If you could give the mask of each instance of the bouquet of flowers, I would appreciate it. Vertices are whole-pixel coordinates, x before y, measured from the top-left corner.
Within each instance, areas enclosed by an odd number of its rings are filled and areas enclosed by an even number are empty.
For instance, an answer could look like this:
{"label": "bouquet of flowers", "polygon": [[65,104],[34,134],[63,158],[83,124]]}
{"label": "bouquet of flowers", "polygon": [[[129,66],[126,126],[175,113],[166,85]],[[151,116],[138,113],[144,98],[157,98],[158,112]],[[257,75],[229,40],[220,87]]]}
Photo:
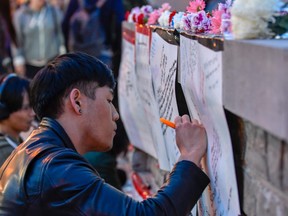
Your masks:
{"label": "bouquet of flowers", "polygon": [[[218,4],[218,9],[212,12],[212,17],[210,13],[205,12],[205,7],[206,5],[204,0],[192,0],[186,8],[186,12],[182,12],[170,11],[171,7],[169,3],[164,3],[159,9],[154,9],[148,5],[142,6],[141,8],[137,7],[133,8],[127,16],[127,21],[141,24],[156,25],[178,29],[188,31],[199,34],[200,33],[210,33],[219,34],[223,33],[223,21],[222,23],[223,18],[230,20],[230,9],[232,0],[226,0],[226,4]],[[231,25],[224,27],[230,31],[231,31]]]}
{"label": "bouquet of flowers", "polygon": [[216,34],[220,34],[226,32],[230,32],[232,31],[231,26],[231,22],[223,22],[224,20],[228,20],[230,21],[231,17],[230,9],[232,4],[232,2],[231,0],[227,0],[223,5],[223,3],[219,3],[217,9],[216,9],[212,11],[211,26],[211,33]]}
{"label": "bouquet of flowers", "polygon": [[[171,7],[169,3],[166,3],[162,4],[161,8],[153,10],[150,15],[148,20],[147,24],[153,25],[154,24],[158,24],[163,25],[164,21],[165,22],[163,17],[161,18],[159,18],[163,15],[162,14],[166,13],[170,13],[170,11]],[[161,24],[159,22],[160,20]]]}
{"label": "bouquet of flowers", "polygon": [[182,29],[187,31],[191,31],[194,33],[206,33],[210,31],[211,29],[211,16],[210,14],[205,12],[204,10],[206,5],[204,1],[205,0],[195,0],[189,2],[189,6],[186,9],[186,14],[182,17],[183,27]]}
{"label": "bouquet of flowers", "polygon": [[[264,38],[271,38],[275,36],[275,32],[273,32],[273,27],[277,28],[276,27],[280,20],[283,20],[279,17],[277,20],[277,13],[279,13],[283,4],[280,0],[255,0],[251,1],[241,0],[235,0],[231,9],[232,32],[235,39],[241,39]],[[283,27],[283,25],[287,27],[287,20],[285,25],[285,19],[284,22],[281,26]]]}
{"label": "bouquet of flowers", "polygon": [[126,14],[128,23],[129,22],[132,22],[140,24],[146,24],[150,15],[150,14],[153,10],[152,6],[148,5],[145,5],[140,8],[138,7],[133,8],[129,14],[128,15]]}

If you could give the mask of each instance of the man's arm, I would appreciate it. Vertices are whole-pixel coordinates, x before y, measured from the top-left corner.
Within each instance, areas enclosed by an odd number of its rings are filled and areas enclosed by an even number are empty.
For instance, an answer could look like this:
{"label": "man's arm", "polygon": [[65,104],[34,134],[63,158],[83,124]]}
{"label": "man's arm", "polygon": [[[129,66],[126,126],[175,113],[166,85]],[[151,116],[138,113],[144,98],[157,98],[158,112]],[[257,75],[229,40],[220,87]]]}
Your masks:
{"label": "man's arm", "polygon": [[[162,216],[186,216],[192,209],[208,184],[209,180],[205,173],[192,162],[184,160],[176,163],[174,168],[163,187],[158,191],[156,195],[141,202],[136,201],[103,181],[79,154],[66,152],[58,155],[50,161],[44,172],[45,174],[43,186],[39,199],[44,199],[47,205],[42,207],[42,211],[48,214],[68,215],[73,211],[75,214],[84,215],[89,211],[89,215],[101,215],[114,216],[125,215],[130,216],[138,215],[149,216],[153,215]],[[37,203],[43,201],[39,200]]]}
{"label": "man's arm", "polygon": [[[45,172],[46,180],[45,188],[41,197],[44,197],[52,203],[56,201],[61,204],[61,210],[68,211],[75,207],[73,211],[81,213],[88,212],[91,214],[113,215],[147,215],[168,216],[187,215],[192,209],[201,195],[203,191],[209,183],[209,179],[203,171],[198,167],[201,159],[205,153],[207,144],[205,129],[198,122],[194,121],[190,122],[189,117],[185,115],[182,117],[177,117],[175,121],[176,127],[176,140],[180,150],[181,154],[179,161],[175,165],[165,184],[154,197],[148,199],[141,202],[136,201],[107,184],[99,177],[80,155],[76,153],[61,153],[51,160]],[[46,191],[54,195],[46,197]],[[53,211],[58,209],[47,209],[45,212]],[[51,175],[51,173],[57,173],[57,175]],[[57,193],[60,197],[54,197]]]}

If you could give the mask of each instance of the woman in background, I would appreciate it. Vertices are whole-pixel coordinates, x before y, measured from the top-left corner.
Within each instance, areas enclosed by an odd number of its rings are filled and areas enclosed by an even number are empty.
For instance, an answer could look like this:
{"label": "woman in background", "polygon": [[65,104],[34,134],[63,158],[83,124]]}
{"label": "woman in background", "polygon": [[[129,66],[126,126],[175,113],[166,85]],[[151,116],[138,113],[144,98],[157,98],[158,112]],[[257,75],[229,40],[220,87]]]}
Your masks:
{"label": "woman in background", "polygon": [[20,77],[12,73],[8,75],[3,75],[0,80],[0,167],[11,153],[22,141],[20,134],[21,132],[25,132],[29,130],[31,126],[32,121],[34,120],[35,114],[30,105],[29,96],[29,82],[27,79]]}
{"label": "woman in background", "polygon": [[16,73],[29,78],[33,78],[38,71],[49,61],[58,55],[65,53],[64,41],[61,28],[61,24],[63,16],[62,12],[57,8],[53,7],[44,0],[31,0],[26,4],[22,5],[14,14],[14,24],[17,36],[18,48],[14,55],[14,59],[13,60]]}

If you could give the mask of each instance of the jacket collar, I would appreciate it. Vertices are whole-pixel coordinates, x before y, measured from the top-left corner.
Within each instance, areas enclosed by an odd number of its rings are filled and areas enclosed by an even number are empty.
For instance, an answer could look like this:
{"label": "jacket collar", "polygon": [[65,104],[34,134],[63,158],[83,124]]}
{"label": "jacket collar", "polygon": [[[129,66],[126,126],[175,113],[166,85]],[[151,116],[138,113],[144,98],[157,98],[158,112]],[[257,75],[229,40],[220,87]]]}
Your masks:
{"label": "jacket collar", "polygon": [[65,147],[70,148],[76,151],[76,150],[68,135],[62,126],[54,119],[46,117],[44,117],[40,123],[40,126],[48,127],[49,128],[55,133],[56,133],[63,142],[65,146]]}

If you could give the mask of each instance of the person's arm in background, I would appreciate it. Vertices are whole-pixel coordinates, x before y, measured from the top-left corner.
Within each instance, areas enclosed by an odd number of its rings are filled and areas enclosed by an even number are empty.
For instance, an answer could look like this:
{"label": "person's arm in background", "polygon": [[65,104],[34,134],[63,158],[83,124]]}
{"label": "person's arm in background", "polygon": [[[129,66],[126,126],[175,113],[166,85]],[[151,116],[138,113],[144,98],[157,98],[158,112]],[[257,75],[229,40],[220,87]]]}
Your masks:
{"label": "person's arm in background", "polygon": [[115,30],[115,35],[113,43],[113,49],[118,50],[121,48],[121,31],[122,21],[124,21],[125,12],[124,9],[122,0],[116,0],[115,3],[114,5],[113,3],[113,11],[115,15],[115,27],[114,32]]}
{"label": "person's arm in background", "polygon": [[25,68],[25,58],[23,54],[23,43],[24,39],[23,26],[21,22],[23,21],[22,12],[21,8],[17,10],[16,11],[13,16],[13,23],[15,28],[17,41],[17,46],[18,47],[14,46],[11,47],[13,59],[14,68],[16,73],[21,76],[25,76],[26,69]]}
{"label": "person's arm in background", "polygon": [[[57,27],[56,31],[57,35],[56,35],[58,43],[59,43],[59,54],[62,55],[60,54],[65,54],[66,52],[66,50],[64,38],[62,30],[62,28],[61,24],[64,18],[62,11],[58,8],[54,7],[53,9],[55,10],[56,16],[56,29]],[[51,7],[53,7],[52,4]]]}
{"label": "person's arm in background", "polygon": [[64,37],[65,44],[67,52],[68,50],[69,52],[69,46],[68,44],[69,38],[70,20],[74,13],[80,8],[79,1],[80,0],[70,0],[69,5],[68,3],[67,9],[63,18],[62,23],[62,30]]}

